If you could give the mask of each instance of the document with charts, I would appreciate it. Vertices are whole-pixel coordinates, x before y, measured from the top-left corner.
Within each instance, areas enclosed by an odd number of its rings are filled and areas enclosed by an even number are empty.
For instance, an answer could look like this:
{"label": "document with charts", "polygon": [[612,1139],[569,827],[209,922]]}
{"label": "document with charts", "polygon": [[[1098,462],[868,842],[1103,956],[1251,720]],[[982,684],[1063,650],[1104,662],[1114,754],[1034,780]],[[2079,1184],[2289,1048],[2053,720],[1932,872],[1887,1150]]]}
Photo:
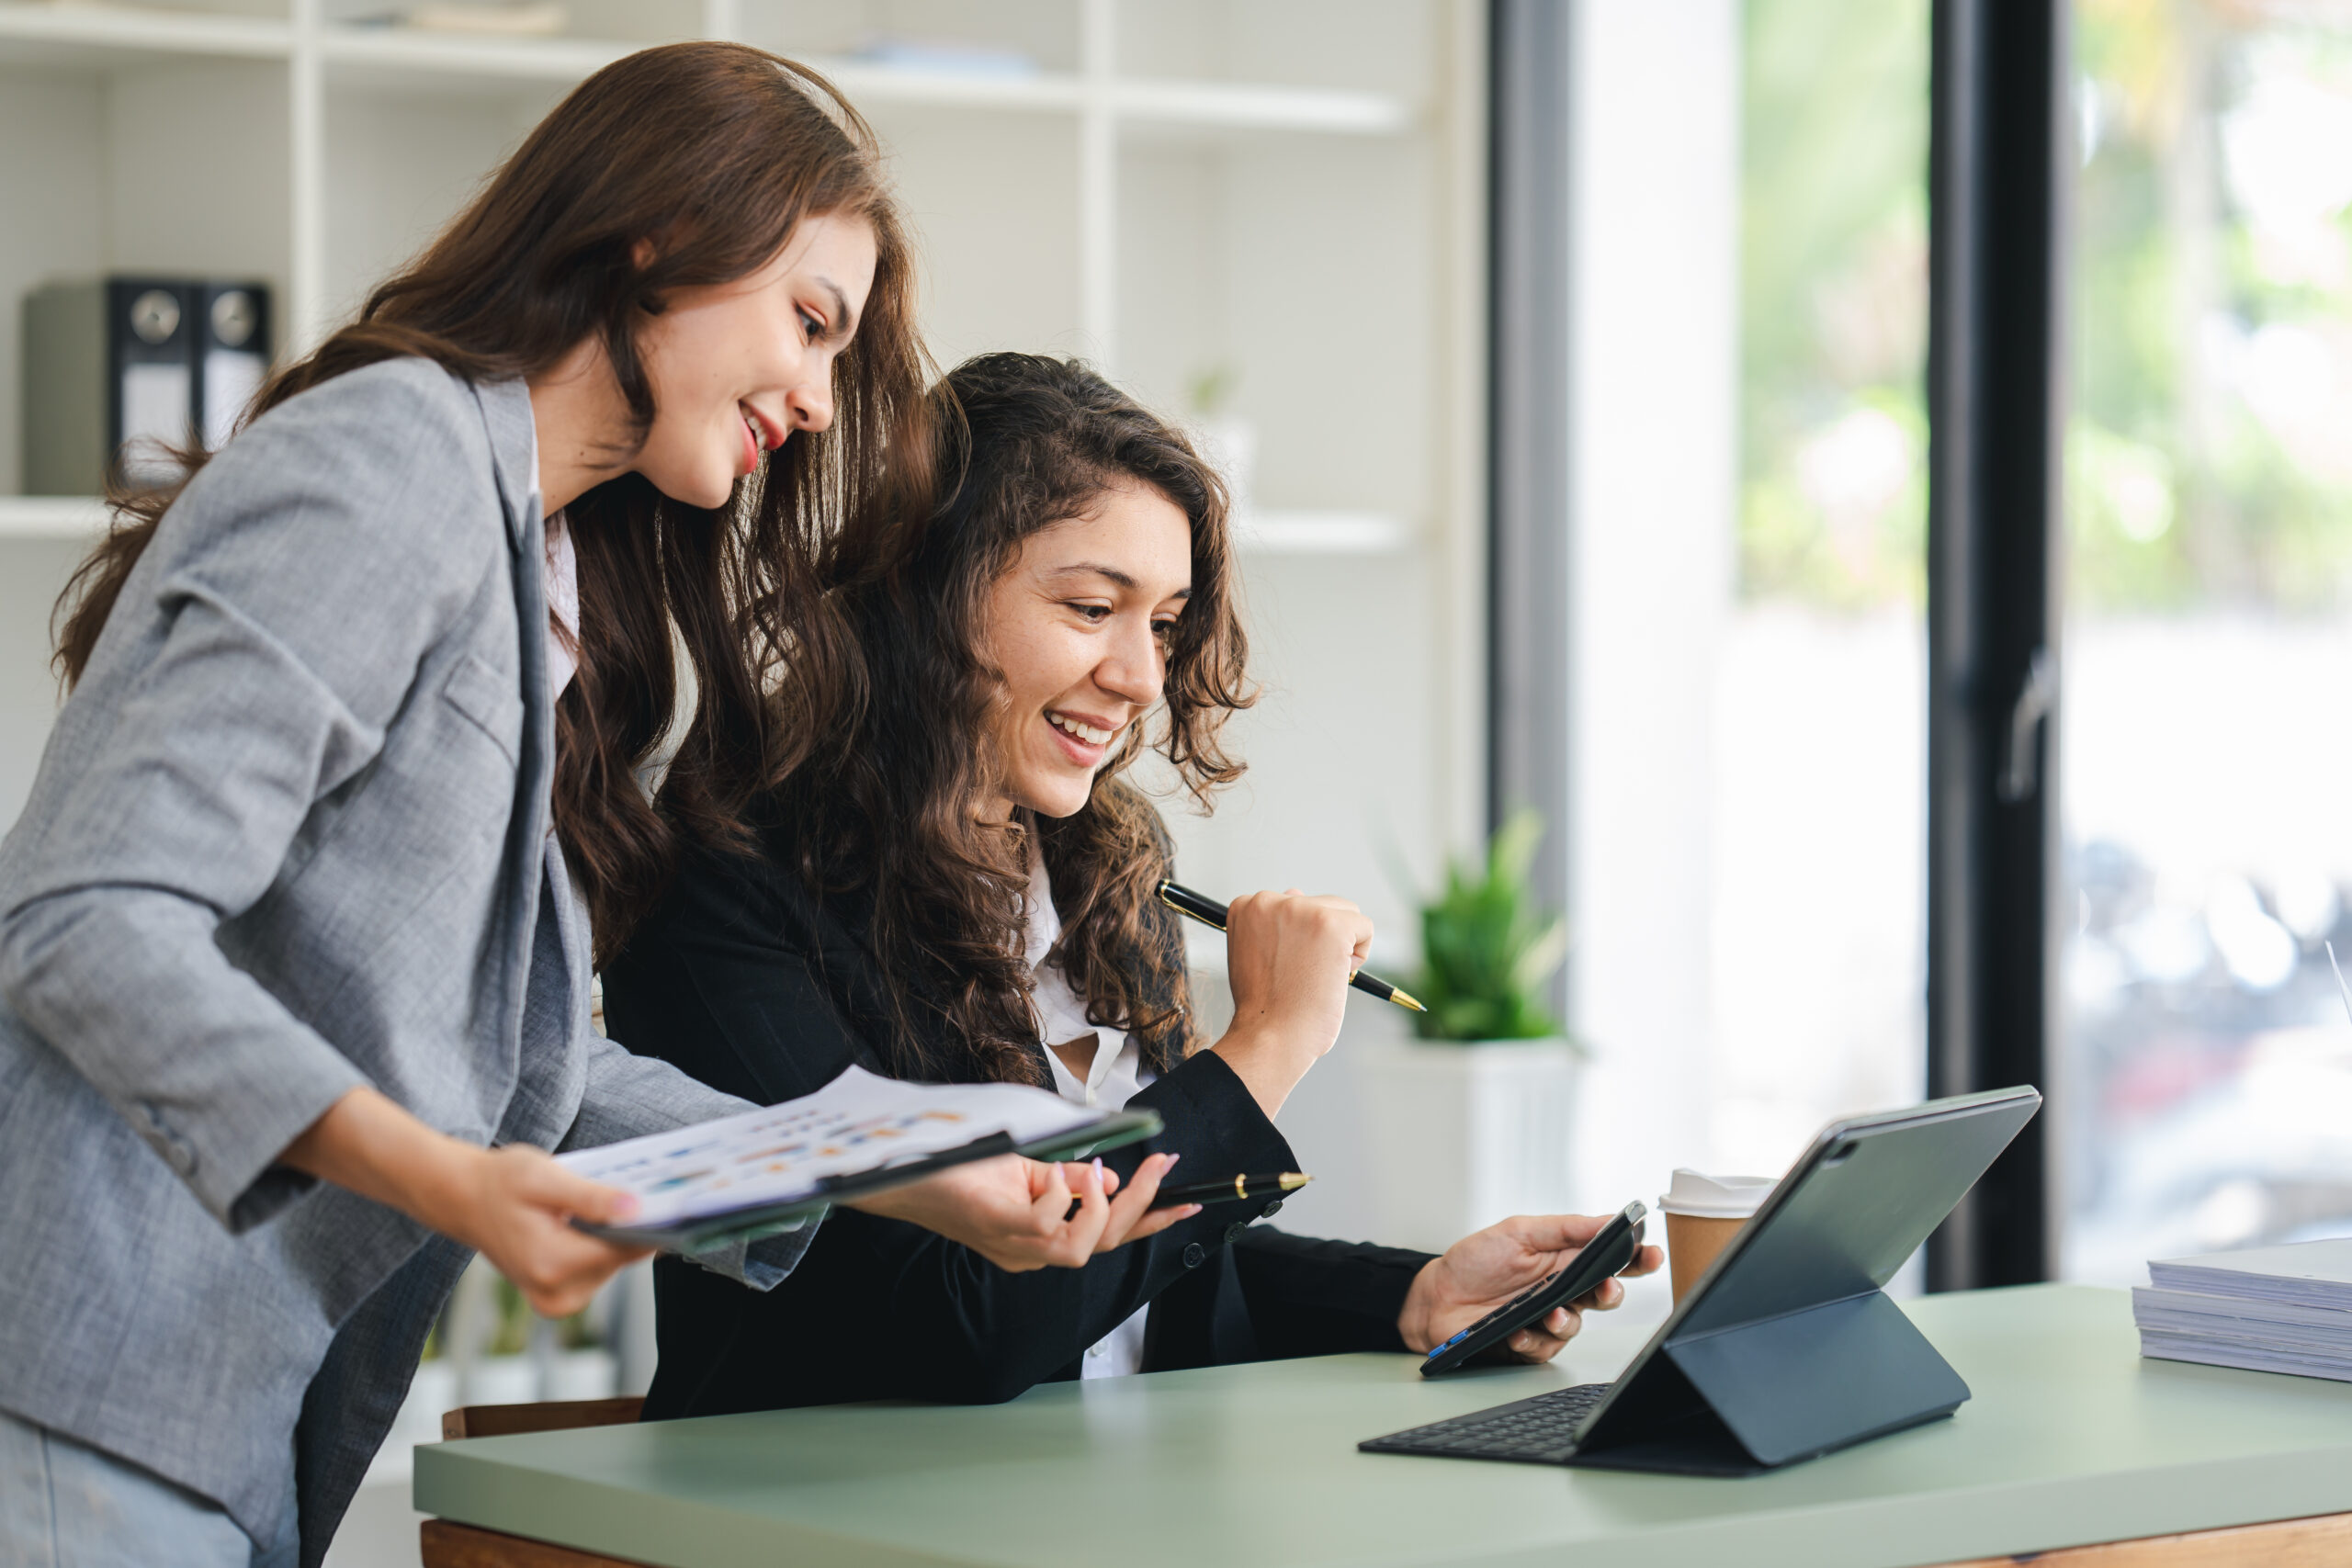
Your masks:
{"label": "document with charts", "polygon": [[1041,1158],[1065,1157],[1150,1136],[1160,1129],[1158,1116],[1146,1112],[1108,1114],[1069,1102],[1045,1089],[1012,1084],[926,1085],[888,1079],[853,1066],[814,1095],[726,1118],[562,1156],[560,1162],[585,1177],[629,1190],[639,1199],[639,1213],[624,1227],[591,1227],[613,1238],[688,1251],[788,1226],[839,1200],[911,1181],[961,1161],[1015,1152]]}

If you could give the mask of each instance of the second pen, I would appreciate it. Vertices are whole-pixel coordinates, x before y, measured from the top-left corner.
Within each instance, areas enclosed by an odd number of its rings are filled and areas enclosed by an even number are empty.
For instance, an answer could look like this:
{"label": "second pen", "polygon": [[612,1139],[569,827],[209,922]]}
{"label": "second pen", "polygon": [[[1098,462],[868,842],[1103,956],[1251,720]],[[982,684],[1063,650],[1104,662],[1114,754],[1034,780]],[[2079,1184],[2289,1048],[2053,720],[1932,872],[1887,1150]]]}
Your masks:
{"label": "second pen", "polygon": [[[1159,900],[1172,909],[1221,932],[1227,931],[1229,918],[1228,906],[1170,880],[1161,880],[1157,890]],[[1352,988],[1414,1011],[1427,1011],[1421,1003],[1403,989],[1359,969],[1348,982]]]}

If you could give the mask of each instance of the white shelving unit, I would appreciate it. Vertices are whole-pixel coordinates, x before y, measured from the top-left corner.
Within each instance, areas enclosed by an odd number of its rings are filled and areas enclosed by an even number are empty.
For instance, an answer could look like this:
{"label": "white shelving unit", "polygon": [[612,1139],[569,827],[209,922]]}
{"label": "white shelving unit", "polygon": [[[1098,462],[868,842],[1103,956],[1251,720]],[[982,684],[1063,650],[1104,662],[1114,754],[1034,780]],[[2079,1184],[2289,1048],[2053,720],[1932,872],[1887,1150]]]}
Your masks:
{"label": "white shelving unit", "polygon": [[[1290,511],[1250,513],[1240,519],[1235,531],[1245,551],[1268,556],[1385,555],[1410,548],[1416,541],[1409,524],[1404,518],[1374,513]],[[26,539],[95,541],[109,522],[107,510],[97,498],[75,496],[0,496],[0,541]]]}
{"label": "white shelving unit", "polygon": [[[942,367],[996,347],[1085,356],[1158,408],[1191,418],[1193,389],[1216,371],[1232,389],[1221,413],[1255,429],[1254,493],[1237,532],[1258,705],[1233,720],[1227,740],[1251,770],[1209,820],[1165,807],[1186,881],[1220,893],[1289,885],[1349,892],[1381,923],[1385,954],[1411,941],[1408,900],[1385,872],[1393,846],[1428,883],[1443,851],[1467,844],[1483,818],[1484,70],[1483,0],[570,0],[564,35],[515,39],[360,24],[409,0],[150,0],[145,9],[80,0],[0,0],[0,831],[28,790],[58,694],[47,660],[51,604],[106,516],[94,499],[23,497],[19,299],[45,279],[135,270],[268,279],[280,355],[303,352],[430,237],[571,85],[628,51],[687,36],[735,38],[817,65],[876,125],[921,254],[924,333]],[[1293,1141],[1345,1186],[1344,1112],[1319,1108],[1336,1067],[1285,1112]],[[1350,1028],[1392,1028],[1386,1010],[1368,1006]]]}
{"label": "white shelving unit", "polygon": [[1243,550],[1255,554],[1279,556],[1387,555],[1409,548],[1416,540],[1408,520],[1386,513],[1329,511],[1271,511],[1247,513],[1237,521],[1236,535]]}
{"label": "white shelving unit", "polygon": [[95,539],[103,531],[108,517],[105,506],[95,498],[0,496],[0,541],[27,539],[87,541]]}
{"label": "white shelving unit", "polygon": [[[284,62],[288,82],[291,183],[287,197],[295,244],[288,313],[296,351],[316,340],[331,319],[324,286],[326,97],[339,79],[379,90],[507,89],[521,84],[568,86],[649,41],[571,38],[506,38],[339,24],[327,20],[322,0],[293,0],[288,19],[175,9],[0,0],[0,69],[28,66],[113,72],[175,59],[234,59]],[[1393,137],[1413,129],[1419,109],[1393,94],[1315,87],[1123,77],[1113,65],[1115,0],[1081,0],[1077,11],[1083,71],[1011,74],[875,63],[797,53],[860,104],[1006,111],[1074,118],[1086,160],[1101,156],[1094,145],[1129,125],[1163,130],[1280,131],[1336,136]],[[1114,333],[1116,267],[1109,259],[1115,228],[1115,179],[1091,169],[1080,186],[1080,229],[1089,263],[1081,272],[1080,319],[1106,352]],[[702,0],[703,37],[745,37],[741,0]]]}
{"label": "white shelving unit", "polygon": [[[1476,0],[570,0],[564,35],[512,39],[362,23],[407,0],[0,0],[0,590],[1,658],[25,662],[74,555],[105,523],[93,500],[21,497],[17,299],[46,278],[141,268],[268,279],[280,355],[303,351],[433,233],[571,85],[632,49],[686,36],[734,37],[808,62],[830,76],[877,128],[922,255],[925,333],[940,365],[999,346],[1084,355],[1157,406],[1190,418],[1190,389],[1219,368],[1233,389],[1224,412],[1256,429],[1255,495],[1238,533],[1261,703],[1233,729],[1253,773],[1210,823],[1171,815],[1190,877],[1203,885],[1346,887],[1401,933],[1407,914],[1374,851],[1393,840],[1426,872],[1479,820],[1482,614],[1483,11]],[[28,784],[54,686],[0,668],[0,823]]]}
{"label": "white shelving unit", "polygon": [[[0,0],[0,69],[35,67],[117,76],[192,61],[267,62],[282,65],[288,118],[285,208],[291,245],[284,269],[280,341],[298,352],[315,342],[348,301],[331,298],[328,98],[336,91],[488,97],[567,87],[644,43],[638,39],[483,37],[334,22],[320,0],[293,0],[285,17],[225,14],[207,10]],[[1117,180],[1109,164],[1122,134],[1170,139],[1265,132],[1388,139],[1411,133],[1426,107],[1391,92],[1120,75],[1115,63],[1116,0],[1080,0],[1076,9],[1080,70],[1010,73],[889,64],[795,51],[863,106],[1012,113],[1069,120],[1077,133],[1078,332],[1096,361],[1114,366],[1118,311]],[[1400,547],[1410,533],[1402,518],[1289,511],[1269,516],[1247,536],[1251,547],[1272,553],[1385,552]],[[747,36],[742,0],[700,0],[704,36]],[[0,537],[13,536],[26,525],[0,513]]]}

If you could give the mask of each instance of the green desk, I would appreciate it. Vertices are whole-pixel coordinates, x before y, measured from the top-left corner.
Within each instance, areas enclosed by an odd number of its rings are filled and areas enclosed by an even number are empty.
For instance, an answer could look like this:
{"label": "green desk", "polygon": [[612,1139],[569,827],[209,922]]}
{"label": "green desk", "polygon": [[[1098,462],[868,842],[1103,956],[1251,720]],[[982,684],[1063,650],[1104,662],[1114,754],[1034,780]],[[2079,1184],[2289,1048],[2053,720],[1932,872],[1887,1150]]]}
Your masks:
{"label": "green desk", "polygon": [[1957,1416],[1751,1480],[1694,1479],[1357,1453],[1357,1439],[1617,1371],[1646,1335],[1600,1314],[1553,1367],[1484,1370],[1424,1382],[1408,1357],[1357,1355],[1044,1386],[1004,1406],[856,1405],[455,1442],[418,1450],[413,1496],[420,1511],[473,1526],[673,1568],[749,1564],[983,1564],[1019,1568],[1172,1568],[1438,1563],[1887,1568],[2352,1511],[2352,1385],[2140,1359],[2124,1292],[2045,1286],[1919,1299],[1905,1309],[1974,1391]]}

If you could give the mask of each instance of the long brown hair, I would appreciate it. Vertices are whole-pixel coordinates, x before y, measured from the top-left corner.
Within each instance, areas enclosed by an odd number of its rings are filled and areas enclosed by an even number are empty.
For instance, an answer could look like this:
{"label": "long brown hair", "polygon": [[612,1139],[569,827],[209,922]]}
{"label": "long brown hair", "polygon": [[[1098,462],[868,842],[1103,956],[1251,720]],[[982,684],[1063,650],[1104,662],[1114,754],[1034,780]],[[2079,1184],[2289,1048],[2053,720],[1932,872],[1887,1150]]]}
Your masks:
{"label": "long brown hair", "polygon": [[[915,331],[911,261],[867,125],[832,86],[807,67],[744,45],[702,41],[649,49],[605,67],[568,96],[438,237],[309,356],[278,371],[255,396],[248,419],[339,375],[392,356],[424,355],[471,382],[526,377],[548,369],[590,337],[603,345],[641,441],[656,412],[636,336],[674,290],[741,278],[774,258],[803,219],[831,212],[864,217],[877,242],[877,269],[856,338],[834,363],[835,421],[826,434],[797,433],[714,512],[671,502],[634,473],[597,486],[566,508],[579,565],[581,667],[558,705],[553,810],[571,868],[591,907],[600,956],[616,947],[667,880],[680,829],[723,841],[740,837],[739,811],[764,779],[791,766],[803,728],[777,723],[766,694],[775,663],[818,626],[806,663],[825,666],[820,617],[810,616],[808,568],[829,525],[878,506],[893,483],[924,484],[930,445],[922,434],[925,362]],[[56,665],[66,682],[78,679],[127,577],[178,491],[113,494],[116,523],[58,600]],[[671,727],[677,691],[673,627],[695,677],[695,701],[655,811],[637,777]],[[189,474],[206,459],[200,448],[176,454]]]}
{"label": "long brown hair", "polygon": [[[1119,777],[1148,745],[1162,753],[1181,787],[1203,806],[1243,769],[1219,744],[1225,718],[1254,699],[1245,682],[1246,640],[1236,613],[1226,488],[1182,434],[1078,362],[996,353],[961,364],[934,389],[933,503],[830,539],[819,573],[852,657],[787,662],[782,693],[799,708],[835,719],[776,791],[775,807],[800,850],[799,872],[819,893],[855,892],[870,911],[866,943],[888,978],[901,1028],[886,1047],[894,1069],[916,1077],[937,1073],[910,1010],[933,1009],[995,1078],[1035,1080],[1040,1065],[1022,936],[1029,831],[1037,832],[1064,927],[1056,956],[1095,1023],[1133,1031],[1147,1062],[1164,1069],[1185,1047],[1186,974],[1153,885],[1167,873],[1167,843],[1150,802]],[[1191,597],[1167,644],[1163,703],[1156,725],[1134,724],[1099,773],[1089,805],[1070,817],[990,826],[974,809],[1001,785],[987,726],[1001,681],[982,652],[989,590],[1034,533],[1084,514],[1106,491],[1136,483],[1156,490],[1186,514],[1191,535]]]}

